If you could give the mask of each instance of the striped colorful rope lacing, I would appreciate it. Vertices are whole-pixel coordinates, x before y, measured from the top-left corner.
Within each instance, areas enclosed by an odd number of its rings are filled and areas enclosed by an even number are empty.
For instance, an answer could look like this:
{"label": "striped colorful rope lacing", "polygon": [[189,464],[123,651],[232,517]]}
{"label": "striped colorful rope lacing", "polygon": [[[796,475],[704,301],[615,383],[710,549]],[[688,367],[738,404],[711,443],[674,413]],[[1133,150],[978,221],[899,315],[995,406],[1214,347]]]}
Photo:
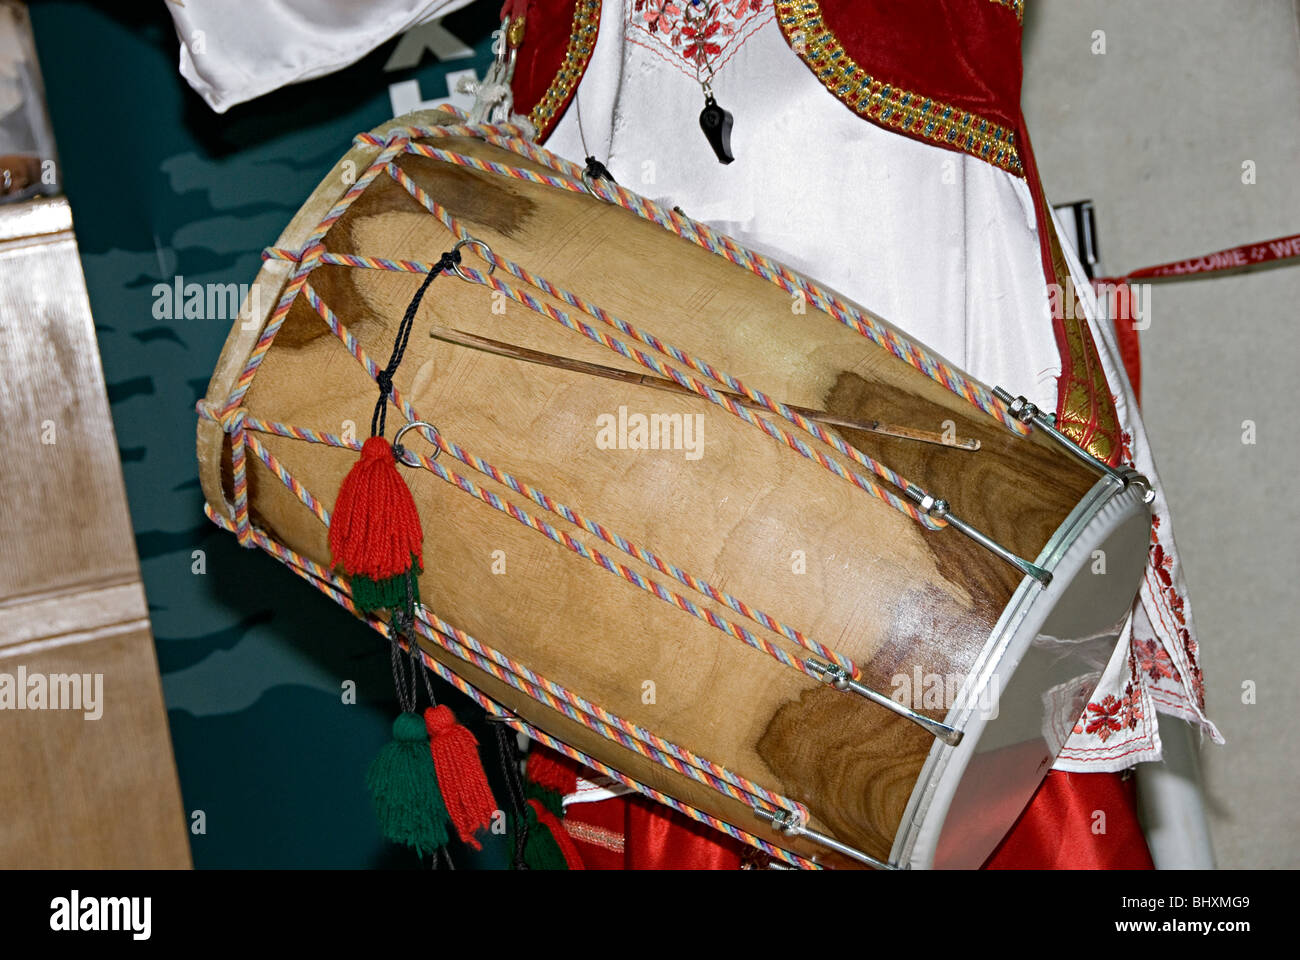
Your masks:
{"label": "striped colorful rope lacing", "polygon": [[[1010,415],[1005,406],[983,385],[968,378],[937,357],[877,319],[805,277],[695,220],[606,180],[584,180],[582,168],[525,140],[519,127],[482,125],[472,134],[493,145],[517,154],[563,175],[555,178],[523,168],[512,167],[420,144],[406,145],[406,151],[483,171],[591,195],[620,206],[665,229],[754,272],[792,294],[798,292],[835,319],[911,365],[1023,436],[1031,429]],[[465,129],[448,126],[436,128],[413,126],[402,128],[400,135],[410,140],[440,136],[439,130]],[[356,137],[357,142],[380,146],[392,143],[393,132],[386,141],[366,133]],[[448,106],[449,111],[464,119],[465,114]],[[466,136],[459,131],[451,136]]]}
{"label": "striped colorful rope lacing", "polygon": [[[243,546],[261,546],[356,615],[345,585],[324,568],[270,538],[251,523],[247,487],[247,453],[251,450],[326,526],[330,513],[250,431],[357,449],[361,445],[338,435],[251,417],[241,403],[293,302],[302,295],[372,378],[379,370],[360,344],[307,281],[312,269],[327,264],[413,273],[427,273],[433,263],[327,252],[322,241],[330,228],[381,172],[386,172],[462,241],[470,236],[463,226],[407,176],[395,160],[405,152],[576,192],[588,192],[622,206],[814,302],[820,308],[1015,429],[1024,430],[983,387],[964,378],[905,339],[801,277],[701,225],[615,186],[582,183],[581,170],[521,139],[522,130],[509,124],[395,128],[384,141],[363,133],[357,141],[383,148],[371,165],[321,221],[298,252],[270,248],[263,256],[298,263],[223,407],[199,403],[199,414],[220,423],[232,440],[233,520],[204,507],[212,521],[234,533]],[[480,642],[423,608],[416,628],[432,642],[614,742],[742,802],[765,809],[787,811],[806,824],[807,809],[607,711]],[[452,457],[658,571],[859,676],[853,661],[677,566],[423,426],[424,437]],[[712,401],[808,458],[931,528],[943,526],[904,501],[719,393],[713,387],[491,275],[462,266],[462,273]],[[741,393],[901,489],[908,484],[903,477],[738,379],[611,314],[487,249],[484,257],[517,278],[737,393]],[[799,658],[579,541],[430,458],[408,451],[424,469],[592,562],[784,664],[818,678]],[[514,717],[423,651],[431,668],[510,725],[649,796],[791,864],[808,867],[817,865],[636,781]],[[476,136],[563,174],[557,177],[442,150],[411,139]],[[410,422],[421,418],[395,388],[391,397]],[[365,619],[386,635],[388,625],[372,616]]]}
{"label": "striped colorful rope lacing", "polygon": [[[422,608],[417,609],[416,630],[425,638],[463,660],[481,667],[540,701],[559,709],[563,703],[565,715],[653,760],[753,806],[788,811],[807,823],[808,813],[802,804],[772,793],[749,780],[668,741],[597,706],[533,672]],[[808,869],[821,869],[819,864],[790,852],[628,776],[523,721],[457,675],[422,649],[418,650],[425,664],[495,717],[527,735],[634,790],[788,864]],[[246,545],[259,547],[286,565],[314,587],[387,638],[389,623],[371,614],[363,614],[354,606],[345,583],[325,568],[254,528],[250,531]],[[205,504],[205,513],[218,527],[238,534],[234,523]],[[587,708],[573,711],[566,708],[575,702]],[[620,732],[616,737],[604,731],[611,728]],[[541,695],[544,691],[554,695],[549,701]]]}
{"label": "striped colorful rope lacing", "polygon": [[[698,605],[654,579],[645,576],[571,536],[432,459],[407,450],[407,456],[415,456],[421,466],[448,483],[609,572],[791,668],[817,679],[821,677],[799,658],[719,614]],[[327,527],[330,521],[328,510],[247,430],[256,429],[245,416],[241,429],[244,442]],[[861,676],[852,661],[788,626],[785,630],[792,640],[833,660],[856,676]],[[719,589],[716,598],[777,633],[783,625]],[[434,432],[432,442],[473,466],[476,460],[487,476],[507,476],[489,463],[471,455]],[[357,449],[361,446],[354,441],[329,442],[323,435],[300,429],[298,439]],[[592,520],[591,531],[604,530],[611,544],[627,543],[626,552],[635,557],[634,544]],[[707,595],[708,584],[682,571],[681,581]],[[649,563],[666,571],[680,569],[645,550]],[[571,514],[571,523],[583,526],[576,513],[552,500],[556,515]],[[395,388],[392,395],[399,406],[406,407]],[[550,498],[533,488],[542,504]],[[286,436],[295,434],[272,430]],[[236,479],[236,497],[240,488]],[[275,426],[290,430],[285,424]]]}
{"label": "striped colorful rope lacing", "polygon": [[[700,381],[610,335],[601,332],[499,278],[471,268],[461,268],[467,277],[504,293],[512,299],[664,377],[669,378],[719,406],[826,469],[933,530],[946,525],[919,511],[915,505],[894,495],[783,430]],[[894,471],[845,443],[842,439],[762,393],[751,389],[733,376],[648,333],[540,277],[488,249],[483,256],[538,289],[573,306],[736,392],[742,393],[862,465],[900,489],[906,489],[909,482]],[[458,221],[414,183],[400,167],[390,163],[388,173],[447,226],[460,241],[470,236]]]}

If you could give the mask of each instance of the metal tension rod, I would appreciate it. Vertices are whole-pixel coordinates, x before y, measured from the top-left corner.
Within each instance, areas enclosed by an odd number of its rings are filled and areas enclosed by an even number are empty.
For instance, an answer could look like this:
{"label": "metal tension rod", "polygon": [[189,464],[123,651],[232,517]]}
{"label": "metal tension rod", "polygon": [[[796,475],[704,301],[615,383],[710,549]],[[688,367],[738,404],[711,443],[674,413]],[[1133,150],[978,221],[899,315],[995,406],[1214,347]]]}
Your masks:
{"label": "metal tension rod", "polygon": [[883,694],[852,679],[841,667],[810,657],[805,659],[805,665],[823,680],[838,689],[853,692],[916,724],[947,745],[956,746],[962,740],[963,732],[926,716]]}
{"label": "metal tension rod", "polygon": [[1099,470],[1118,485],[1120,490],[1131,484],[1142,487],[1144,503],[1149,503],[1154,499],[1155,493],[1147,477],[1128,467],[1115,468],[1095,457],[1057,428],[1054,415],[1044,412],[1023,396],[1013,397],[1005,388],[993,387],[993,395],[1007,406],[1009,414],[1021,422],[1042,429],[1068,452],[1086,465]]}
{"label": "metal tension rod", "polygon": [[1052,573],[1020,557],[980,531],[951,513],[951,508],[947,501],[935,497],[913,485],[909,485],[904,492],[914,502],[930,517],[943,520],[963,534],[986,548],[1016,568],[1023,574],[1034,579],[1043,587],[1047,587],[1052,582]]}
{"label": "metal tension rod", "polygon": [[877,869],[886,870],[897,870],[894,865],[877,859],[803,824],[789,811],[771,811],[759,808],[753,808],[754,814],[759,818],[770,823],[778,830],[788,836],[803,836],[855,860]]}

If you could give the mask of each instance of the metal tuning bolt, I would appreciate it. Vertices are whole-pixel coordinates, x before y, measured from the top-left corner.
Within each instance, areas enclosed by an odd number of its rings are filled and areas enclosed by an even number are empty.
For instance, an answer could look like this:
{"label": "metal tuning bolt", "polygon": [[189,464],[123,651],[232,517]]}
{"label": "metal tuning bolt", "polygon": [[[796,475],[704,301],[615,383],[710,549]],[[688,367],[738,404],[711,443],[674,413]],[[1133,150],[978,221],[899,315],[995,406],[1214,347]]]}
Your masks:
{"label": "metal tuning bolt", "polygon": [[1151,504],[1156,497],[1156,493],[1147,477],[1130,467],[1125,466],[1120,468],[1126,479],[1127,484],[1142,491],[1142,496],[1144,504]]}
{"label": "metal tuning bolt", "polygon": [[792,837],[805,837],[857,861],[877,869],[886,870],[893,870],[897,869],[894,865],[880,860],[835,839],[802,823],[795,814],[787,810],[772,811],[760,808],[752,808],[756,817],[773,825],[779,832]]}
{"label": "metal tuning bolt", "polygon": [[1149,503],[1156,497],[1149,480],[1141,474],[1129,467],[1114,468],[1095,457],[1058,428],[1054,416],[1041,410],[1023,396],[1013,397],[1005,388],[993,387],[993,395],[1006,405],[1010,414],[1021,422],[1043,430],[1074,457],[1087,465],[1099,470],[1122,489],[1131,484],[1142,487],[1144,503]]}
{"label": "metal tuning bolt", "polygon": [[992,552],[1027,576],[1031,577],[1044,587],[1050,585],[1053,576],[1050,572],[1020,557],[977,529],[954,515],[947,501],[933,496],[913,485],[909,485],[904,493],[930,517],[942,520],[966,536]]}
{"label": "metal tuning bolt", "polygon": [[805,665],[822,680],[839,690],[852,692],[920,726],[933,736],[949,746],[955,746],[961,742],[963,732],[917,712],[903,704],[851,678],[845,670],[837,665],[824,662],[810,657],[805,659]]}

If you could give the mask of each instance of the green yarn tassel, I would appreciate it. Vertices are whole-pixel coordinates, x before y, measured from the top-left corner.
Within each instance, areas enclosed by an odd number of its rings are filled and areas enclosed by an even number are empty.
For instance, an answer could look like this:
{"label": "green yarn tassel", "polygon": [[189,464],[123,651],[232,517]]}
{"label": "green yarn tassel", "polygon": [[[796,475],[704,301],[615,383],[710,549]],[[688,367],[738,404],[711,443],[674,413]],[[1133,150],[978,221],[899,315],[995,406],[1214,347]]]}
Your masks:
{"label": "green yarn tassel", "polygon": [[533,782],[526,782],[524,788],[525,799],[537,799],[544,807],[558,819],[564,819],[563,795],[557,791],[551,790]]}
{"label": "green yarn tassel", "polygon": [[418,713],[404,712],[397,717],[393,725],[393,740],[384,746],[370,766],[366,778],[382,833],[388,840],[411,847],[422,856],[432,853],[448,842],[448,816],[438,785],[425,721]]}
{"label": "green yarn tassel", "polygon": [[525,811],[528,827],[528,832],[524,850],[524,862],[530,870],[568,870],[568,865],[550,829],[539,821],[535,812],[529,804]]}
{"label": "green yarn tassel", "polygon": [[[413,615],[413,606],[420,604],[416,557],[412,556],[412,569],[395,576],[376,581],[359,573],[348,578],[354,604],[363,612],[391,609],[403,610]],[[410,593],[410,602],[408,605],[408,580]]]}

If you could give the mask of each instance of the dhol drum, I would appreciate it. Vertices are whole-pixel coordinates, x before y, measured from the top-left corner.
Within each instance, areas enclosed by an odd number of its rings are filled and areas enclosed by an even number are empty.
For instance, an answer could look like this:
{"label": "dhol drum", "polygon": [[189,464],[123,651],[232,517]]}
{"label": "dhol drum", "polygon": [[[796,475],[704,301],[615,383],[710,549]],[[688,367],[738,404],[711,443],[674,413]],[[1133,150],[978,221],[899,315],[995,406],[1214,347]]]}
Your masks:
{"label": "dhol drum", "polygon": [[327,529],[339,485],[355,461],[397,338],[386,431],[422,516],[424,561],[416,626],[427,663],[507,723],[791,865],[838,867],[978,867],[1015,820],[1075,725],[1130,608],[1147,557],[1149,488],[1139,475],[1099,464],[1055,431],[1052,419],[1008,392],[976,382],[861,308],[708,228],[539,149],[512,126],[471,126],[449,110],[410,114],[359,138],[270,249],[200,406],[199,457],[208,515],[247,545],[266,548],[346,607],[349,581],[332,568]]}

